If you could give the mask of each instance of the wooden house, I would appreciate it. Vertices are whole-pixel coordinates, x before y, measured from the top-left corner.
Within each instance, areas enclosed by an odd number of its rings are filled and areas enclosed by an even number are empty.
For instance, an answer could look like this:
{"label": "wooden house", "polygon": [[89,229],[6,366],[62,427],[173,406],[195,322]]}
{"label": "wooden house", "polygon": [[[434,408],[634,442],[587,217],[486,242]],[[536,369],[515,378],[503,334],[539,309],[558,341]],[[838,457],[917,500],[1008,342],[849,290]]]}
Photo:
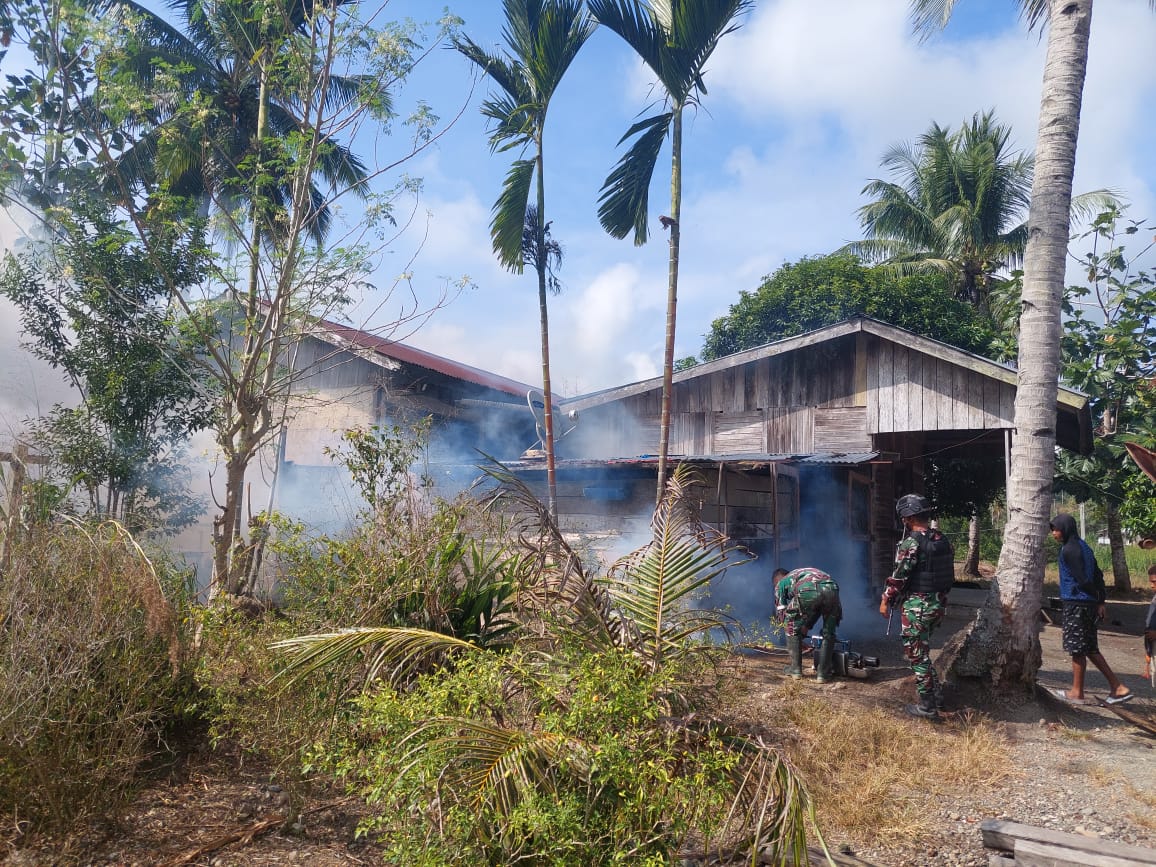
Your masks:
{"label": "wooden house", "polygon": [[[432,481],[434,493],[451,496],[465,489],[478,475],[479,451],[503,460],[517,458],[527,449],[537,444],[538,436],[528,394],[541,395],[531,386],[345,325],[321,319],[295,342],[289,355],[292,365],[292,382],[283,428],[273,443],[250,467],[245,512],[250,517],[271,507],[299,519],[315,530],[335,533],[351,525],[360,506],[347,478],[327,451],[341,445],[341,434],[348,429],[374,426],[410,428],[418,420],[429,418],[430,430],[426,465],[419,469]],[[194,566],[203,585],[211,572],[211,513],[176,537],[173,548]],[[196,475],[213,476],[210,462]]]}
{"label": "wooden house", "polygon": [[[705,363],[674,374],[669,455],[672,463],[690,463],[700,471],[703,518],[756,553],[767,576],[774,567],[817,566],[845,579],[857,575],[873,590],[889,574],[899,530],[893,509],[896,498],[905,492],[923,492],[927,457],[937,455],[1006,462],[1014,429],[1013,408],[1017,377],[1012,368],[867,317],[857,318]],[[657,378],[563,401],[561,409],[578,413],[578,427],[558,445],[558,506],[563,529],[611,537],[644,533],[654,505],[662,382]],[[1056,427],[1059,445],[1079,451],[1091,450],[1091,424],[1085,396],[1061,386]],[[544,472],[529,461],[515,466],[537,484]]]}
{"label": "wooden house", "polygon": [[440,493],[461,491],[477,473],[482,452],[504,461],[516,458],[537,443],[536,421],[527,396],[541,394],[531,386],[357,329],[323,320],[299,339],[294,352],[294,392],[279,454],[278,484],[282,489],[281,501],[315,493],[317,482],[331,477],[333,463],[325,451],[339,444],[341,433],[350,428],[397,425],[407,429],[419,420],[429,418],[431,426],[426,468]]}

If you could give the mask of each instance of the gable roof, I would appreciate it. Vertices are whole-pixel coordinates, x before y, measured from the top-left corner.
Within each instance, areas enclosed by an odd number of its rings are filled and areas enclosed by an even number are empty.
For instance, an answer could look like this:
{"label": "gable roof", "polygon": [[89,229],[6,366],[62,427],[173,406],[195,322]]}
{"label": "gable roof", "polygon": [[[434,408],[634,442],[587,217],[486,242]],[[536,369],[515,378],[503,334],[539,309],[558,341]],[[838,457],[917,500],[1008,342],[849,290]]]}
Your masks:
{"label": "gable roof", "polygon": [[[674,374],[673,382],[678,383],[709,375],[758,360],[787,353],[856,333],[866,333],[944,360],[963,368],[1014,386],[1019,381],[1015,368],[867,316],[859,315],[841,322],[702,363]],[[568,410],[581,411],[661,388],[663,380],[661,376],[626,385],[564,400],[561,404]],[[1086,408],[1088,397],[1077,390],[1059,385],[1058,404],[1077,412]]]}
{"label": "gable roof", "polygon": [[[541,389],[533,386],[439,356],[429,352],[361,330],[320,318],[313,329],[306,330],[307,334],[340,349],[346,350],[365,358],[367,353],[410,365],[414,365],[473,384],[515,396],[525,402],[528,392]],[[555,404],[560,401],[555,394]]]}

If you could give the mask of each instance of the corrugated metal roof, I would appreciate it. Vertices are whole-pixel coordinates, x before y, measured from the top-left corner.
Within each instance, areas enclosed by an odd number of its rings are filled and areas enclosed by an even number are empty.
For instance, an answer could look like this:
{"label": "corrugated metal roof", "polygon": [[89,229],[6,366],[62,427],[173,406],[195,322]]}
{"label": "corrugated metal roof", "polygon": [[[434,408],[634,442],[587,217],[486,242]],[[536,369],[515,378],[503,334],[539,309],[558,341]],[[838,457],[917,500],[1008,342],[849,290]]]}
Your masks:
{"label": "corrugated metal roof", "polygon": [[[348,326],[325,320],[319,320],[317,324],[322,332],[326,332],[343,345],[350,345],[377,353],[407,364],[415,365],[465,381],[525,399],[529,390],[535,390],[533,386],[451,360],[417,348]],[[332,342],[326,334],[314,332],[314,336]],[[555,402],[559,402],[559,397],[555,395]]]}
{"label": "corrugated metal roof", "polygon": [[[878,459],[882,453],[878,451],[847,453],[781,454],[748,453],[723,455],[671,455],[667,458],[670,463],[747,465],[752,468],[778,463],[841,466],[855,466]],[[556,462],[556,470],[626,467],[649,467],[658,463],[658,455],[647,454],[638,456],[602,459],[561,459]],[[514,470],[545,470],[545,460],[539,459],[505,462],[506,466]]]}

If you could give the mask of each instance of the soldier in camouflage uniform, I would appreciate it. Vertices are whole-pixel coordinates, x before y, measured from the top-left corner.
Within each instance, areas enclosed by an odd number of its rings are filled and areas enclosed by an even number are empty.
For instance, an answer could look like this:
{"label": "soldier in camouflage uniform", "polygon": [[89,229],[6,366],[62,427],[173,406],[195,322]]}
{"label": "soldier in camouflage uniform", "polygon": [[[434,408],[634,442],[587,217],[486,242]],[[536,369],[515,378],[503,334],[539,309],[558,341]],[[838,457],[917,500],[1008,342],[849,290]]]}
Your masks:
{"label": "soldier in camouflage uniform", "polygon": [[776,615],[784,622],[790,663],[784,671],[789,677],[802,677],[801,661],[802,639],[821,617],[823,618],[822,641],[815,667],[818,683],[825,683],[833,677],[832,663],[837,627],[843,616],[838,585],[830,575],[816,568],[804,567],[788,572],[784,569],[777,569],[774,573],[776,605]]}
{"label": "soldier in camouflage uniform", "polygon": [[930,526],[933,507],[925,497],[909,493],[897,501],[896,511],[905,528],[905,535],[897,547],[894,571],[887,580],[879,610],[884,617],[890,617],[893,606],[900,605],[902,643],[905,655],[915,675],[918,703],[905,708],[913,715],[938,720],[938,708],[941,704],[941,692],[930,656],[931,635],[945,614],[948,591],[954,582],[954,553],[949,540],[938,530]]}

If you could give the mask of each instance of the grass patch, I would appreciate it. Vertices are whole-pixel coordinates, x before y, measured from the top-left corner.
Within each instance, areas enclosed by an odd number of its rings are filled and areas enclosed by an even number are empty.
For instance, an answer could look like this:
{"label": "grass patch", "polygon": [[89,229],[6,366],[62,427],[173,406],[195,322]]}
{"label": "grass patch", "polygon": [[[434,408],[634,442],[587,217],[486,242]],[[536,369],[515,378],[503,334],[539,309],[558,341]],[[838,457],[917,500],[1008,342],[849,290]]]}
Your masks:
{"label": "grass patch", "polygon": [[882,836],[916,838],[928,832],[937,817],[926,810],[926,797],[955,794],[962,790],[995,785],[1013,774],[1003,735],[995,724],[976,714],[938,727],[898,717],[892,709],[872,708],[811,695],[794,681],[772,689],[763,702],[763,719],[772,737],[798,771],[814,800],[823,831],[864,843]]}

